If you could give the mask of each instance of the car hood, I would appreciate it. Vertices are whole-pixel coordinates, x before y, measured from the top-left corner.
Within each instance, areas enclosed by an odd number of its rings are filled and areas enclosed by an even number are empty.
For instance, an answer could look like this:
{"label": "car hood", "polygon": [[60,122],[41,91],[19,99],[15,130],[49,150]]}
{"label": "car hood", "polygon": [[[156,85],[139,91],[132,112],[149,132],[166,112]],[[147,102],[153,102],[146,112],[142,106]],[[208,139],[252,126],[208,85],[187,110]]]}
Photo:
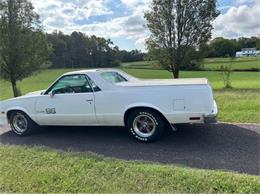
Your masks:
{"label": "car hood", "polygon": [[24,96],[28,97],[26,96],[31,96],[42,95],[40,94],[46,91],[44,90],[40,90],[38,91],[30,92],[25,95]]}
{"label": "car hood", "polygon": [[46,90],[38,90],[40,91],[30,92],[22,96],[16,97],[17,98],[12,98],[0,101],[0,107],[1,105],[1,104],[5,103],[5,104],[7,103],[14,102],[24,99],[33,98],[39,95],[42,95],[40,94]]}
{"label": "car hood", "polygon": [[143,80],[133,81],[117,83],[116,85],[121,86],[137,86],[135,87],[142,86],[163,86],[180,85],[206,85],[208,84],[208,80],[205,78],[196,78],[192,79],[161,79]]}

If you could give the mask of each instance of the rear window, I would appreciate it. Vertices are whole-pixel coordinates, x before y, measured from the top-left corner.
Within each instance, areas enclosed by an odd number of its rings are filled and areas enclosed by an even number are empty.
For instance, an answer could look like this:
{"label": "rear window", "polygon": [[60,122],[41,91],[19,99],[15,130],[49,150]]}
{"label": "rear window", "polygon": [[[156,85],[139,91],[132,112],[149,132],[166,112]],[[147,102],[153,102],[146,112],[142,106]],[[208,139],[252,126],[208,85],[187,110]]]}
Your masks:
{"label": "rear window", "polygon": [[127,79],[122,76],[122,75],[117,72],[103,72],[100,74],[102,78],[112,83],[117,83],[129,81]]}

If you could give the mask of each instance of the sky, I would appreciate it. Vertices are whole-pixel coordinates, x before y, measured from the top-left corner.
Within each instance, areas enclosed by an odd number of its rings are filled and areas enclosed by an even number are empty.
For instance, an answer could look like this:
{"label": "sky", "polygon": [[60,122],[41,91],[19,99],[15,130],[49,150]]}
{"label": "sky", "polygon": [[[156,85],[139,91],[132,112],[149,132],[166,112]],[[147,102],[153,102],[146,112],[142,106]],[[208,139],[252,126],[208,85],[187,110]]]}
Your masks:
{"label": "sky", "polygon": [[[121,49],[129,50],[136,49],[145,51],[145,39],[149,37],[149,31],[145,26],[145,20],[143,16],[144,11],[149,9],[150,0],[31,0],[35,8],[35,11],[39,14],[45,31],[49,33],[53,32],[55,30],[61,31],[68,34],[74,31],[80,31],[88,35],[94,35],[109,38]],[[218,0],[218,9],[222,12],[215,20],[213,23],[214,29],[212,33],[213,37],[237,38],[242,36],[246,37],[253,36],[260,36],[260,0]]]}

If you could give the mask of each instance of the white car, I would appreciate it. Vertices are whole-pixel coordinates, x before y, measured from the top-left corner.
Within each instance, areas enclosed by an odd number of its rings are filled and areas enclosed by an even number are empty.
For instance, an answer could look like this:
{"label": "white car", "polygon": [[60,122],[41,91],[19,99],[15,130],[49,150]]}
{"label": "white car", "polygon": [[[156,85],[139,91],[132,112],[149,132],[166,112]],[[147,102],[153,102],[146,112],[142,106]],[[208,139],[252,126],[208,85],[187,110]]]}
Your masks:
{"label": "white car", "polygon": [[173,124],[192,123],[216,123],[217,107],[213,97],[212,89],[207,79],[174,79],[152,80],[141,80],[129,75],[121,70],[113,69],[93,69],[66,73],[59,78],[46,90],[29,93],[23,96],[3,101],[0,102],[0,123],[5,124],[10,123],[13,132],[19,135],[25,135],[30,133],[39,126],[127,126],[132,135],[138,140],[146,142],[152,141],[159,138],[165,128],[168,127],[174,128]]}

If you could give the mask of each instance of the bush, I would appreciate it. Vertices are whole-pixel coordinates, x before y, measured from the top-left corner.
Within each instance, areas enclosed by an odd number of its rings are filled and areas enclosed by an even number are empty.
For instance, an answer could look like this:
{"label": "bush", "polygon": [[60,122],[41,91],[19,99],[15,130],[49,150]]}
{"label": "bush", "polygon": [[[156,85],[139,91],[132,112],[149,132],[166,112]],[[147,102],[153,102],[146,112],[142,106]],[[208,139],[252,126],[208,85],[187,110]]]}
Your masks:
{"label": "bush", "polygon": [[232,69],[231,64],[227,66],[223,66],[223,64],[220,68],[222,72],[222,76],[224,83],[225,88],[232,88],[231,84],[231,80],[230,75],[231,77]]}
{"label": "bush", "polygon": [[200,64],[196,62],[193,62],[189,63],[183,66],[181,66],[181,70],[196,70],[194,71],[198,70],[196,71],[200,70],[204,70],[203,66]]}
{"label": "bush", "polygon": [[119,60],[115,60],[111,62],[111,67],[116,67],[120,66],[120,61]]}

